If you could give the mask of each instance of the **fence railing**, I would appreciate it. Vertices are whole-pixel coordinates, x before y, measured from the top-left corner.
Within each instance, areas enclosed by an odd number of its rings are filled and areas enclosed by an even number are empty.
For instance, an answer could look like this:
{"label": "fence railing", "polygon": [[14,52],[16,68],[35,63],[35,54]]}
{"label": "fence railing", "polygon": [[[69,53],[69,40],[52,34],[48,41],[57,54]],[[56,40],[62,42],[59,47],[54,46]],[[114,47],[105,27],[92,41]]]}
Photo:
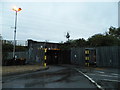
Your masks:
{"label": "fence railing", "polygon": [[[28,41],[20,40],[16,40],[16,45],[21,46],[28,46]],[[2,44],[13,44],[14,46],[14,40],[2,40]]]}

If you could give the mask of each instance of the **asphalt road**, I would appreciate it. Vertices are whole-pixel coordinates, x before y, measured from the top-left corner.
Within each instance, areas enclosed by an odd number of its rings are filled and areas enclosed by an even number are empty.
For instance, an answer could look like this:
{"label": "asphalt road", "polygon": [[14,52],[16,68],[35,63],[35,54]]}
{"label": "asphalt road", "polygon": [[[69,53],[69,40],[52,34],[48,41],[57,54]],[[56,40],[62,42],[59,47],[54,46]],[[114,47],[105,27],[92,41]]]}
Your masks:
{"label": "asphalt road", "polygon": [[97,89],[97,87],[92,83],[82,74],[76,70],[75,71],[75,67],[69,66],[50,66],[48,70],[35,72],[33,73],[24,74],[20,75],[4,77],[3,78],[2,88],[92,88]]}
{"label": "asphalt road", "polygon": [[81,71],[93,80],[103,88],[106,90],[120,90],[120,70],[116,68],[112,69],[114,68],[76,68],[80,71]]}

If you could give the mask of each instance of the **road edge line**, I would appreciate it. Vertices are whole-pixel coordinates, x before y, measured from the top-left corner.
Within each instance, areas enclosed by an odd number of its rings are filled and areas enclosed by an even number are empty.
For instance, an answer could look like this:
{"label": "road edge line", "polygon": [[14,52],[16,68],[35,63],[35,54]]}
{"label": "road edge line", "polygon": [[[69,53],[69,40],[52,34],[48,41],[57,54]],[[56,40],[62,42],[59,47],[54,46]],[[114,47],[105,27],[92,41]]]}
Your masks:
{"label": "road edge line", "polygon": [[90,81],[97,86],[97,88],[101,90],[105,90],[103,87],[98,84],[91,78],[87,75],[85,74],[81,71],[76,68],[73,68],[80,73]]}

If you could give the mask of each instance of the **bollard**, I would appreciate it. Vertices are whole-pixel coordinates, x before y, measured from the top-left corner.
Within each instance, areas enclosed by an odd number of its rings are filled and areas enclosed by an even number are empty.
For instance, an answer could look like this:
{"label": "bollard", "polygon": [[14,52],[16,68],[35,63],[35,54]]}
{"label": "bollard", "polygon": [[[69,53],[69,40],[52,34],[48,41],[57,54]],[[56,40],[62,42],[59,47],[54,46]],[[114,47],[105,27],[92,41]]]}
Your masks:
{"label": "bollard", "polygon": [[47,55],[46,57],[47,48],[45,48],[45,52],[44,61],[44,67],[46,67],[46,65]]}
{"label": "bollard", "polygon": [[46,67],[46,63],[44,63],[44,67]]}
{"label": "bollard", "polygon": [[47,56],[45,54],[44,59],[44,67],[46,67],[46,62]]}

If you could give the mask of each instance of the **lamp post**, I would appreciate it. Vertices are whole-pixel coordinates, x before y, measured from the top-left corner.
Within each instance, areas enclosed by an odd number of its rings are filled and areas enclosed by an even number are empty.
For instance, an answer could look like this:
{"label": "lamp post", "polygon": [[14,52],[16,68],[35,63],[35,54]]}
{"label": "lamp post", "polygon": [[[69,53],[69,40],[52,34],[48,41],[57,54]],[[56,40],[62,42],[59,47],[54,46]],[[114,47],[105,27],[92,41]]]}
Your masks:
{"label": "lamp post", "polygon": [[14,43],[13,52],[13,56],[14,60],[16,57],[15,56],[15,52],[16,40],[16,35],[17,23],[17,13],[23,9],[15,7],[11,10],[15,11],[15,24],[14,37]]}

